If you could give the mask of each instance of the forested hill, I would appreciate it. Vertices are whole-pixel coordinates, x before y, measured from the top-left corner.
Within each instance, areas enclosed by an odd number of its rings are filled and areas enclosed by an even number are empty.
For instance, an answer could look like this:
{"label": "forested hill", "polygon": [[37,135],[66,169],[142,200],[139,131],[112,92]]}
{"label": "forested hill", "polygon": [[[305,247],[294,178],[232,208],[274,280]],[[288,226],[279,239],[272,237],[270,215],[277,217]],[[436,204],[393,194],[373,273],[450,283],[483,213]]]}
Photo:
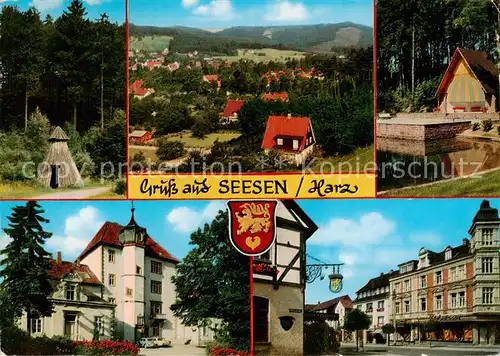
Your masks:
{"label": "forested hill", "polygon": [[283,49],[290,49],[306,51],[317,53],[327,53],[336,48],[355,47],[359,48],[372,46],[373,40],[373,29],[367,26],[346,22],[347,23],[292,26],[248,27],[233,27],[214,33],[200,29],[185,27],[159,27],[130,25],[130,35],[135,36],[149,36],[153,35],[173,36],[171,50],[183,53],[196,50],[203,52],[231,53],[239,48],[260,48],[269,47]]}

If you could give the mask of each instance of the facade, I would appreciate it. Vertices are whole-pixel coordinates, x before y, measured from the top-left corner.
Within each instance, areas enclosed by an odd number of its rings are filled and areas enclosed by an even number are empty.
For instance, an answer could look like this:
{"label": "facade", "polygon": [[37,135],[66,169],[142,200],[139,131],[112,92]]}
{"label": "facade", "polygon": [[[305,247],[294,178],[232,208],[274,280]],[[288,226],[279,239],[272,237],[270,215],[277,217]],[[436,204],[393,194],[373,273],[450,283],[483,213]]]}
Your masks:
{"label": "facade", "polygon": [[141,99],[142,99],[154,93],[154,89],[146,88],[143,87],[143,80],[136,80],[130,85],[129,90],[129,94],[134,96],[134,98]]}
{"label": "facade", "polygon": [[142,130],[134,130],[133,132],[129,134],[129,142],[132,144],[141,143],[145,143],[151,140],[152,138],[152,133],[148,131]]}
{"label": "facade", "polygon": [[280,201],[276,209],[277,235],[276,242],[267,253],[254,260],[256,264],[264,264],[275,266],[280,273],[271,275],[262,274],[254,269],[253,295],[254,311],[254,338],[256,355],[303,355],[304,336],[303,327],[304,323],[305,281],[305,242],[318,228],[294,201]]}
{"label": "facade", "polygon": [[[63,335],[72,340],[92,340],[95,332],[98,331],[100,339],[111,339],[114,331],[115,313],[115,306],[103,297],[104,286],[87,265],[63,261],[61,253],[57,253],[57,260],[51,260],[51,268],[50,273],[52,286],[54,290],[50,298],[54,305],[54,313],[49,317],[41,317],[33,316],[30,320],[30,328],[33,336],[40,336],[45,335],[49,337]],[[20,327],[26,330],[26,316],[20,319]]]}
{"label": "facade", "polygon": [[474,344],[494,344],[500,342],[500,298],[499,233],[500,221],[497,209],[491,207],[489,201],[483,201],[471,224],[469,231],[470,239],[464,239],[461,245],[454,247],[449,246],[440,252],[434,252],[424,248],[420,249],[417,259],[400,264],[399,274],[390,279],[391,298],[392,302],[391,319],[402,336],[411,340],[437,340],[470,342]]}
{"label": "facade", "polygon": [[390,310],[391,306],[390,293],[390,278],[397,276],[398,272],[391,271],[369,280],[362,288],[357,291],[357,296],[353,303],[355,308],[358,308],[369,316],[371,320],[371,324],[368,330],[363,330],[362,338],[364,343],[385,343],[387,339],[387,335],[382,332],[382,326],[390,322]]}
{"label": "facade", "polygon": [[446,114],[458,112],[475,113],[480,113],[484,112],[493,113],[497,112],[497,103],[499,84],[499,72],[497,68],[489,58],[487,52],[469,50],[457,48],[437,91],[436,96],[438,100],[438,106],[437,110]]}
{"label": "facade", "polygon": [[311,305],[306,305],[305,308],[306,312],[310,313],[314,313],[327,314],[329,317],[326,318],[326,323],[337,331],[338,340],[342,342],[346,341],[350,338],[347,332],[345,332],[342,328],[345,322],[345,318],[347,314],[355,307],[351,299],[348,295],[345,295],[340,297],[329,300],[325,302],[320,303]]}
{"label": "facade", "polygon": [[239,112],[245,103],[245,100],[229,99],[228,99],[227,103],[224,109],[223,113],[221,113],[221,121],[224,123],[229,123],[233,122],[238,121]]}
{"label": "facade", "polygon": [[267,121],[266,128],[262,143],[262,147],[266,152],[270,150],[278,150],[285,159],[299,166],[306,162],[312,156],[314,148],[316,142],[314,133],[312,127],[311,120],[307,117],[293,117],[289,114],[288,116],[270,116]]}

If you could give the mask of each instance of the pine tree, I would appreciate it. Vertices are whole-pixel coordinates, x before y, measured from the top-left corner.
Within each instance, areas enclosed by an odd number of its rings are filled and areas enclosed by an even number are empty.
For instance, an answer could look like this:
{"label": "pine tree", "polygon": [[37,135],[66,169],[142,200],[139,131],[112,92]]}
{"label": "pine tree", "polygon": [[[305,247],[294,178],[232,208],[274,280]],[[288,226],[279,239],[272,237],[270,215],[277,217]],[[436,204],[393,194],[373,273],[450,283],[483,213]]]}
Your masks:
{"label": "pine tree", "polygon": [[28,201],[25,206],[14,206],[12,214],[8,217],[9,225],[3,231],[13,240],[0,253],[6,257],[0,262],[1,267],[0,276],[4,278],[0,287],[13,308],[15,317],[20,318],[24,312],[27,318],[27,332],[31,331],[29,322],[32,315],[43,316],[50,316],[53,312],[53,304],[48,298],[52,291],[49,274],[50,264],[49,258],[50,254],[43,247],[45,240],[51,237],[53,233],[45,232],[41,224],[50,222],[41,215],[45,212],[36,201]]}

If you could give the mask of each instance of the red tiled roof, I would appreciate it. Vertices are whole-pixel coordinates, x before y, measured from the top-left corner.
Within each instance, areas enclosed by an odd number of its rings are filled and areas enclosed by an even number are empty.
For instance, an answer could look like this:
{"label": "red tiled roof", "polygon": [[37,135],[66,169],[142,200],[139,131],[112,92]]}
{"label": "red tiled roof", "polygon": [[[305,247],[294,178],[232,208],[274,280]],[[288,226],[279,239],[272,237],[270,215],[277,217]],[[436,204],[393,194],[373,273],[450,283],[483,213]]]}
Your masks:
{"label": "red tiled roof", "polygon": [[152,70],[162,65],[162,62],[160,61],[148,61],[147,60],[146,65],[150,71],[151,70]]}
{"label": "red tiled roof", "polygon": [[83,279],[83,283],[101,285],[101,282],[99,280],[87,265],[72,263],[74,262],[63,261],[59,262],[56,260],[52,259],[50,260],[51,268],[49,272],[50,276],[54,280],[61,280],[65,276],[70,273],[77,273]]}
{"label": "red tiled roof", "polygon": [[139,96],[143,96],[147,94],[150,89],[144,88],[142,87],[143,83],[143,80],[135,80],[129,87],[129,93],[135,95]]}
{"label": "red tiled roof", "polygon": [[488,58],[488,54],[483,51],[477,51],[457,48],[452,58],[436,93],[436,96],[440,97],[451,82],[453,78],[454,71],[460,60],[463,59],[476,78],[481,84],[486,93],[493,94],[497,92],[499,71],[492,61]]}
{"label": "red tiled roof", "polygon": [[221,88],[221,80],[219,80],[219,76],[217,75],[205,75],[204,77],[203,75],[203,80],[209,82],[217,82],[218,86],[218,88]]}
{"label": "red tiled roof", "polygon": [[310,304],[306,305],[306,311],[319,311],[328,309],[332,307],[335,308],[339,302],[347,309],[353,309],[353,304],[351,299],[348,295],[344,295],[344,296],[339,297],[325,302],[314,305],[315,304]]}
{"label": "red tiled roof", "polygon": [[229,117],[233,115],[234,113],[238,113],[241,108],[245,103],[245,100],[243,100],[229,99],[223,112],[222,116],[225,117]]}
{"label": "red tiled roof", "polygon": [[[116,223],[106,222],[103,225],[96,234],[79,257],[81,259],[89,253],[95,248],[101,245],[114,246],[121,248],[122,246],[117,236],[124,227]],[[146,238],[146,253],[153,257],[169,260],[173,262],[178,262],[180,261],[162,247],[153,239],[148,235]]]}
{"label": "red tiled roof", "polygon": [[266,129],[262,143],[262,149],[272,149],[276,148],[276,137],[291,137],[300,139],[299,151],[303,150],[305,145],[307,136],[311,130],[311,120],[307,117],[299,117],[277,116],[270,116],[267,121]]}
{"label": "red tiled roof", "polygon": [[267,101],[274,101],[281,100],[284,102],[288,101],[289,98],[288,93],[266,93],[262,95],[262,100]]}

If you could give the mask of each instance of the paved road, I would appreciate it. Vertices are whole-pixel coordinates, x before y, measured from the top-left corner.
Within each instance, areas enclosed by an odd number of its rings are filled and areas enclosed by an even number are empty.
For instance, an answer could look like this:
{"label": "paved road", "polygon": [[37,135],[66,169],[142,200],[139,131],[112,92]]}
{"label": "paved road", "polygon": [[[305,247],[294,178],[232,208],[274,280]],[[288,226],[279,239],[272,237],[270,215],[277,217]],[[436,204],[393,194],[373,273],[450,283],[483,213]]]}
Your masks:
{"label": "paved road", "polygon": [[169,356],[197,356],[206,355],[205,348],[198,347],[190,345],[175,345],[168,348],[146,349],[141,349],[139,355],[142,356],[164,356],[162,355]]}
{"label": "paved road", "polygon": [[460,346],[456,347],[434,347],[430,348],[426,347],[393,347],[389,348],[380,346],[374,347],[367,346],[364,351],[356,352],[355,347],[349,346],[340,348],[339,356],[364,355],[374,355],[397,356],[474,356],[500,356],[500,346],[496,352],[489,348],[486,350],[479,348],[463,347],[462,351]]}
{"label": "paved road", "polygon": [[72,190],[64,191],[60,191],[31,198],[35,200],[42,199],[82,199],[89,198],[109,191],[113,188],[110,186],[106,186],[108,187],[88,188],[89,189],[84,188]]}

